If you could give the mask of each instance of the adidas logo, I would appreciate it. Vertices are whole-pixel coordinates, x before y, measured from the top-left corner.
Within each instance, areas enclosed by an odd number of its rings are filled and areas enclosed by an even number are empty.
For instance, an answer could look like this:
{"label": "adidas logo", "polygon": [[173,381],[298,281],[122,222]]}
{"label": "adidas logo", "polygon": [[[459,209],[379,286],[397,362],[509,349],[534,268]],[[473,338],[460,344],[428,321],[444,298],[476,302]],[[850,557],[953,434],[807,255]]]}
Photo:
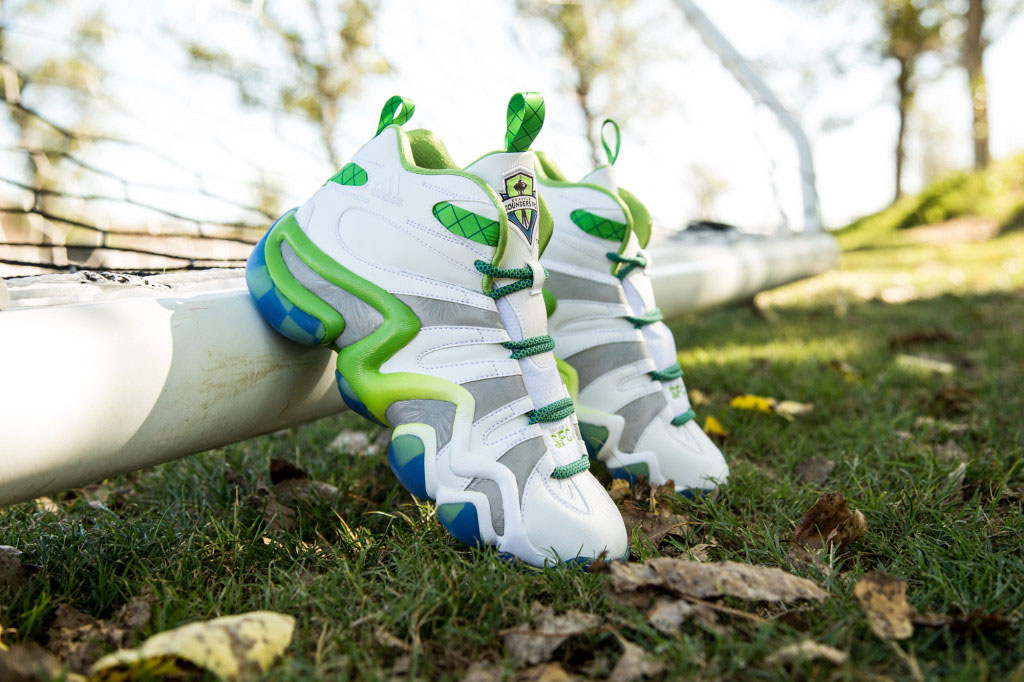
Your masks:
{"label": "adidas logo", "polygon": [[398,207],[403,207],[403,200],[400,195],[400,176],[396,175],[375,184],[371,190],[371,194],[382,201],[392,204]]}

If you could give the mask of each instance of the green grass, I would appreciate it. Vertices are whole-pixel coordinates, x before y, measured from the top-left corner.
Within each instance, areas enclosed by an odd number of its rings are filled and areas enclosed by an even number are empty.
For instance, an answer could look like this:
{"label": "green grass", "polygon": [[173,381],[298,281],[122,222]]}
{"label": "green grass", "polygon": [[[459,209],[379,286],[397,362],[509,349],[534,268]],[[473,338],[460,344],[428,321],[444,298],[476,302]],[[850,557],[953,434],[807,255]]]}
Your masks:
{"label": "green grass", "polygon": [[[278,610],[298,618],[294,642],[266,679],[386,679],[407,649],[411,654],[410,678],[459,679],[474,661],[504,661],[501,632],[527,620],[532,602],[602,614],[610,627],[669,665],[668,678],[731,679],[910,679],[904,658],[872,634],[851,590],[856,578],[873,569],[906,578],[910,602],[921,611],[956,612],[977,609],[1019,618],[1024,610],[1024,270],[1024,234],[1012,233],[986,243],[940,247],[900,245],[845,254],[839,271],[760,296],[759,304],[775,312],[764,320],[742,307],[689,316],[674,325],[688,384],[711,398],[697,413],[717,416],[731,435],[725,447],[733,469],[732,480],[716,499],[678,503],[690,520],[687,536],[664,553],[715,538],[711,557],[776,566],[813,579],[832,593],[824,603],[793,608],[726,601],[770,620],[765,626],[724,615],[725,631],[715,633],[690,623],[672,638],[656,632],[636,609],[611,604],[604,591],[605,578],[570,569],[526,570],[497,559],[493,551],[465,549],[445,535],[428,505],[417,505],[395,482],[384,457],[334,452],[327,447],[341,428],[367,428],[351,414],[329,419],[109,481],[91,495],[106,506],[89,505],[83,496],[50,514],[24,504],[0,512],[0,543],[20,547],[42,571],[20,590],[0,593],[0,624],[18,629],[8,640],[43,640],[56,605],[66,601],[97,617],[107,617],[149,585],[156,595],[153,619],[141,636],[194,620],[258,609]],[[900,646],[928,678],[979,681],[1021,677],[1024,628],[1018,624],[992,631],[920,628]],[[822,492],[838,490],[868,517],[869,533],[835,555],[831,577],[789,561],[787,541],[797,520]],[[338,499],[301,506],[292,531],[267,531],[257,492],[271,457],[283,457],[342,489]],[[608,630],[574,640],[557,658],[584,676],[602,676],[612,668],[620,649]],[[847,664],[802,663],[790,670],[765,663],[772,651],[808,637],[849,652]],[[814,413],[794,420],[727,407],[738,391],[815,403]],[[811,456],[826,456],[838,464],[824,485],[800,485],[794,472],[799,462]],[[970,455],[962,495],[952,495],[948,476],[958,465],[939,454],[950,439]],[[955,365],[950,375],[920,374],[895,361],[899,353],[926,355]],[[918,330],[948,331],[949,340],[890,350],[889,338]],[[842,360],[864,377],[851,381],[830,365]],[[947,388],[964,389],[957,400],[943,400]]]}
{"label": "green grass", "polygon": [[858,219],[837,233],[844,248],[853,249],[893,241],[898,231],[918,226],[938,223],[963,216],[973,216],[995,220],[1000,231],[1005,232],[1024,227],[1024,153],[995,163],[982,171],[954,171],[938,179],[918,194],[905,196],[881,211]]}

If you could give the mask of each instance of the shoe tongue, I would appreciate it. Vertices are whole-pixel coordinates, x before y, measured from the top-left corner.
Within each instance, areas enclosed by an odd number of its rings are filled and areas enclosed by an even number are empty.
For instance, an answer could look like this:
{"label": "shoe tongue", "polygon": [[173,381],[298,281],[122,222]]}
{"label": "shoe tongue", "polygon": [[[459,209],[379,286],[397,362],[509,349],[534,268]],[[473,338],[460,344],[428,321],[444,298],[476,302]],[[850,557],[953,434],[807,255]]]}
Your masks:
{"label": "shoe tongue", "polygon": [[[536,191],[534,166],[535,160],[533,151],[497,152],[484,156],[465,169],[488,183],[500,197],[507,217],[507,231],[504,251],[498,266],[505,269],[521,268],[529,265],[541,273],[540,256],[539,202]],[[519,323],[524,338],[546,334],[546,310],[538,287],[536,291],[531,287],[511,294],[507,297],[518,311]]]}

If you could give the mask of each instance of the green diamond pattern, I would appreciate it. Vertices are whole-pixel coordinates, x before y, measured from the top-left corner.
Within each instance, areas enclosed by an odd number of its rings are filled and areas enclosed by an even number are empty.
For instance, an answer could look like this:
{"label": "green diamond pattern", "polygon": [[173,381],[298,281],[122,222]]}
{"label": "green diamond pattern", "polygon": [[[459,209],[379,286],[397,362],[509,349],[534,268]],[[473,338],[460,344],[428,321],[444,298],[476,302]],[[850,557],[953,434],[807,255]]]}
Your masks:
{"label": "green diamond pattern", "polygon": [[543,125],[545,113],[545,106],[543,98],[540,93],[532,92],[525,92],[514,95],[510,101],[507,113],[506,151],[513,152],[519,152],[528,150],[539,133]]}
{"label": "green diamond pattern", "polygon": [[500,233],[500,226],[498,222],[484,217],[446,202],[440,202],[434,206],[433,212],[438,221],[447,229],[453,233],[481,244],[494,247],[498,244]]}
{"label": "green diamond pattern", "polygon": [[412,116],[415,110],[415,103],[410,99],[395,95],[390,98],[385,104],[382,110],[379,122],[377,133],[378,134],[391,124],[396,124],[401,125],[408,121]]}
{"label": "green diamond pattern", "polygon": [[570,215],[571,221],[587,233],[605,239],[621,242],[625,236],[627,224],[607,219],[580,209],[572,211]]}
{"label": "green diamond pattern", "polygon": [[362,167],[354,163],[349,163],[328,180],[341,185],[354,186],[361,186],[366,184],[368,180],[368,174]]}

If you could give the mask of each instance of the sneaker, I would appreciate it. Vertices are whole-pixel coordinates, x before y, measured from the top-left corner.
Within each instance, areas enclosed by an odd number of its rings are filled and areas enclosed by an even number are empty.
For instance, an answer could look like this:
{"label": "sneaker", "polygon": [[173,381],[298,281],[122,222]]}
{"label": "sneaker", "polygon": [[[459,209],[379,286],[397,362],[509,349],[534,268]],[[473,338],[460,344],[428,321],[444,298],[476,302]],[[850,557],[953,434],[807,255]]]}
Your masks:
{"label": "sneaker", "polygon": [[708,491],[726,480],[729,471],[721,452],[697,424],[678,364],[673,336],[655,305],[648,253],[644,250],[650,238],[651,224],[649,213],[634,195],[617,186],[613,166],[619,147],[619,127],[609,120],[615,131],[615,152],[603,140],[609,163],[596,168],[578,183],[569,183],[549,157],[537,151],[537,180],[555,222],[554,234],[541,260],[550,273],[546,286],[554,298],[548,326],[560,356],[578,373],[578,418],[589,454],[606,463],[612,476],[633,482],[641,474],[657,485],[673,479],[678,492],[688,496]]}
{"label": "sneaker", "polygon": [[[552,343],[546,335],[543,303],[536,312],[543,278],[534,247],[541,240],[545,222],[537,215],[530,216],[530,234],[509,219],[512,212],[487,182],[458,168],[433,133],[401,129],[415,109],[411,100],[393,96],[385,105],[376,135],[306,203],[279,218],[255,248],[247,264],[247,284],[261,314],[275,329],[299,344],[329,346],[338,352],[336,380],[344,401],[354,412],[394,430],[388,455],[391,468],[403,486],[420,499],[436,501],[438,519],[453,536],[466,544],[495,546],[504,554],[538,566],[566,560],[588,561],[603,552],[619,557],[627,551],[624,527],[610,498],[586,470],[571,402],[566,402],[543,373]],[[518,189],[524,197],[532,191],[532,156],[525,156],[530,191]]]}

